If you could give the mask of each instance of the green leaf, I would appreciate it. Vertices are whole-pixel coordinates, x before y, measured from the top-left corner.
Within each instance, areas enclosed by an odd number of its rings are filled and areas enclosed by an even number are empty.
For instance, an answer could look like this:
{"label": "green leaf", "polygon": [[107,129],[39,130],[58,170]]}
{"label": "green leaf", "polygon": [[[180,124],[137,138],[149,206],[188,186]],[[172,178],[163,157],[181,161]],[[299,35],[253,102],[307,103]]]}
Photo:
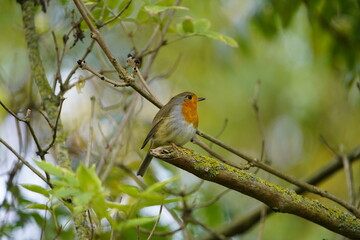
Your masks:
{"label": "green leaf", "polygon": [[182,23],[182,28],[185,33],[193,33],[194,31],[194,25],[191,19],[185,19]]}
{"label": "green leaf", "polygon": [[49,174],[60,178],[63,177],[65,169],[60,168],[62,167],[55,166],[52,164],[48,162],[43,161],[39,161],[35,160],[35,163],[43,170]]}
{"label": "green leaf", "polygon": [[49,174],[64,180],[72,184],[77,184],[77,182],[74,176],[75,176],[73,172],[68,170],[69,169],[62,168],[58,166],[56,166],[50,163],[42,161],[36,161],[35,159],[35,163],[43,170]]}
{"label": "green leaf", "polygon": [[120,185],[116,186],[120,191],[129,195],[136,198],[140,197],[141,194],[140,193],[139,189],[137,187],[129,185],[127,185],[119,183],[119,184]]}
{"label": "green leaf", "polygon": [[[293,19],[294,15],[298,12],[299,7],[300,7],[302,2],[298,0],[292,1],[287,1],[277,0],[275,1],[271,1],[272,5],[272,6],[277,14],[276,15],[280,16],[282,24],[285,28],[289,27],[292,19]],[[308,4],[307,7],[308,9]]]}
{"label": "green leaf", "polygon": [[86,211],[88,209],[90,209],[86,206],[80,205],[82,206],[77,206],[72,209],[73,216],[74,215],[83,214],[85,210]]}
{"label": "green leaf", "polygon": [[[107,0],[105,4],[106,4],[107,7],[113,10],[115,9],[119,2],[118,0]],[[126,1],[121,2],[123,3]]]}
{"label": "green leaf", "polygon": [[84,193],[80,193],[75,196],[74,195],[73,201],[75,205],[80,206],[87,206],[93,197],[94,195],[94,193],[90,192],[86,192]]}
{"label": "green leaf", "polygon": [[[172,6],[176,3],[175,2],[174,0],[161,0],[157,2],[156,5],[161,6]],[[149,5],[151,4],[146,4]]]}
{"label": "green leaf", "polygon": [[130,228],[147,224],[153,222],[158,218],[156,217],[141,217],[143,218],[138,218],[130,219],[124,222],[122,222],[118,225],[117,229],[125,229]]}
{"label": "green leaf", "polygon": [[31,209],[46,210],[52,210],[45,205],[43,204],[32,204],[27,206],[26,205],[25,209]]}
{"label": "green leaf", "polygon": [[179,180],[180,177],[178,176],[179,175],[175,176],[167,180],[162,182],[158,182],[152,185],[146,189],[144,193],[150,193],[161,189],[166,185],[172,182],[174,182],[178,180]]}
{"label": "green leaf", "polygon": [[97,191],[101,191],[101,181],[98,177],[95,171],[95,166],[93,165],[92,167],[88,168],[85,167],[83,163],[81,163],[77,169],[76,172],[76,176],[81,189],[84,191],[90,191],[94,192]]}
{"label": "green leaf", "polygon": [[149,13],[149,14],[153,16],[157,14],[171,9],[174,10],[185,10],[185,11],[189,10],[188,8],[181,6],[166,6],[150,5],[146,5],[148,6],[144,6],[144,10]]}
{"label": "green leaf", "polygon": [[128,211],[131,207],[132,206],[127,205],[114,202],[107,201],[106,204],[107,207],[109,208],[113,208],[118,210],[124,212]]}
{"label": "green leaf", "polygon": [[83,1],[85,5],[95,4],[98,2],[95,0],[85,0]]}
{"label": "green leaf", "polygon": [[85,21],[81,21],[80,26],[80,28],[82,31],[89,30],[89,28],[86,22]]}
{"label": "green leaf", "polygon": [[141,209],[145,207],[161,205],[162,204],[166,204],[180,201],[183,199],[179,198],[174,198],[170,199],[156,199],[158,200],[150,199],[145,201],[141,201],[138,205],[134,206],[137,208],[135,209]]}
{"label": "green leaf", "polygon": [[232,38],[214,31],[204,31],[206,32],[201,32],[197,33],[197,35],[204,36],[212,39],[217,40],[226,44],[232,47],[238,47],[238,43]]}
{"label": "green leaf", "polygon": [[150,20],[150,16],[148,12],[145,11],[143,7],[139,9],[139,11],[136,18],[137,22],[141,23],[145,23],[149,21]]}
{"label": "green leaf", "polygon": [[78,189],[63,187],[57,187],[52,190],[49,192],[55,196],[53,197],[60,198],[65,198],[73,196],[79,194],[79,190]]}
{"label": "green leaf", "polygon": [[49,190],[47,190],[42,187],[37,185],[25,184],[21,184],[21,186],[33,192],[35,192],[41,194],[46,197],[50,197]]}
{"label": "green leaf", "polygon": [[203,32],[209,30],[211,25],[210,21],[207,19],[198,19],[194,21],[194,31],[197,32]]}
{"label": "green leaf", "polygon": [[107,216],[108,214],[107,210],[107,206],[104,195],[102,194],[95,194],[91,201],[91,207],[93,208],[97,215],[99,219],[101,219]]}

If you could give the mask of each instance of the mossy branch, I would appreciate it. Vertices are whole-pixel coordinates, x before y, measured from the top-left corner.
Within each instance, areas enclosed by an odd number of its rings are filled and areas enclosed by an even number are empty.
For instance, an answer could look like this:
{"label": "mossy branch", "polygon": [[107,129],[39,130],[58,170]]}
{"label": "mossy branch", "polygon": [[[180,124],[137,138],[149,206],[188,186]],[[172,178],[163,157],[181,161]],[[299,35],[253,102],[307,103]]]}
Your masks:
{"label": "mossy branch", "polygon": [[[36,31],[34,19],[36,9],[34,1],[30,0],[18,0],[21,6],[24,27],[25,40],[27,44],[28,54],[30,63],[32,79],[34,80],[37,86],[42,102],[43,109],[52,125],[55,126],[58,119],[58,109],[61,102],[60,97],[56,96],[53,92],[45,73],[45,70],[40,56],[39,45],[39,36]],[[66,137],[60,120],[56,127],[55,131],[57,131],[56,137],[54,144],[58,162],[60,166],[65,168],[70,169],[70,162],[67,150],[65,144]]]}
{"label": "mossy branch", "polygon": [[[35,12],[36,11],[35,4],[36,1],[30,0],[18,0],[22,10],[25,38],[27,45],[28,52],[31,70],[32,79],[34,80],[37,86],[42,102],[43,109],[46,114],[49,121],[54,128],[53,131],[56,131],[55,138],[53,142],[55,148],[57,163],[64,168],[71,169],[71,166],[68,151],[65,144],[66,136],[59,118],[59,107],[61,103],[61,93],[58,97],[53,92],[45,73],[45,70],[40,56],[39,45],[39,36],[36,31],[34,20]],[[90,231],[86,223],[86,216],[84,212],[74,217],[74,223],[76,230],[78,239],[90,239]],[[44,151],[42,154],[47,154]]]}
{"label": "mossy branch", "polygon": [[[227,237],[231,237],[235,235],[241,234],[251,229],[254,225],[258,224],[261,218],[263,205],[258,207],[258,208],[248,212],[244,215],[235,216],[229,223],[219,228],[215,231],[218,235],[222,235]],[[316,171],[308,176],[304,178],[304,181],[312,185],[316,185],[334,175],[339,170],[343,169],[343,165],[339,156],[335,156],[333,159]],[[360,161],[360,147],[358,146],[350,151],[346,156],[349,160],[352,165],[355,161]],[[291,189],[295,191],[297,194],[301,194],[307,192],[306,189],[297,186],[293,186]],[[219,239],[214,235],[209,235],[202,238],[202,240],[212,240]],[[275,213],[271,209],[267,207],[265,214],[268,215]]]}
{"label": "mossy branch", "polygon": [[342,211],[336,208],[330,208],[315,200],[312,200],[302,196],[293,191],[276,185],[266,181],[252,174],[228,165],[220,161],[194,152],[185,148],[179,147],[175,149],[171,146],[164,146],[151,150],[152,155],[167,162],[191,173],[202,179],[217,183],[221,185],[239,192],[254,198],[268,205],[273,211],[292,214],[301,217],[318,224],[332,231],[352,239],[360,239],[360,219],[348,213]]}

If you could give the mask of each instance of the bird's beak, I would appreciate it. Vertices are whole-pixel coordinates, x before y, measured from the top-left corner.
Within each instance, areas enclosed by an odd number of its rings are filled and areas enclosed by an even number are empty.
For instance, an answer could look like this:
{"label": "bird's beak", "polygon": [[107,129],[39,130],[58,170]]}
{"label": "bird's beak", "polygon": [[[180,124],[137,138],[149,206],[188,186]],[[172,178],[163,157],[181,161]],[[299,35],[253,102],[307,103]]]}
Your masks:
{"label": "bird's beak", "polygon": [[198,101],[202,101],[206,99],[202,97],[200,97],[199,96]]}

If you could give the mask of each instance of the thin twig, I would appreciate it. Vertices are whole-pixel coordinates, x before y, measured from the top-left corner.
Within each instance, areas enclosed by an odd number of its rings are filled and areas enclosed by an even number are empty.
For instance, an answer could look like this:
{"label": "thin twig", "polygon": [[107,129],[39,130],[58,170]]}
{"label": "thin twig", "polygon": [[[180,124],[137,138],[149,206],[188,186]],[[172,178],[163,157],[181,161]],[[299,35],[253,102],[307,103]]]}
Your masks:
{"label": "thin twig", "polygon": [[345,176],[347,184],[349,203],[353,205],[355,204],[354,186],[353,181],[353,173],[350,165],[349,160],[346,155],[342,155],[341,158],[344,168]]}
{"label": "thin twig", "polygon": [[197,209],[203,208],[211,205],[218,201],[218,200],[231,190],[232,189],[227,189],[225,190],[220,193],[214,198],[207,202],[204,202],[195,206],[196,207],[193,207],[194,210]]}
{"label": "thin twig", "polygon": [[94,228],[91,216],[91,213],[89,209],[87,209],[87,212],[86,210],[88,216],[90,225],[91,233],[90,239],[93,239],[94,235]]}
{"label": "thin twig", "polygon": [[[127,71],[119,64],[117,60],[112,54],[109,48],[106,44],[102,36],[97,28],[96,28],[87,15],[88,10],[84,7],[82,2],[80,1],[82,0],[74,0],[74,2],[80,13],[84,19],[84,20],[88,26],[91,32],[91,37],[96,40],[96,41],[99,45],[107,57],[110,62],[118,73],[120,79],[124,80],[124,82],[128,84],[137,92],[145,98],[147,99],[155,105],[159,107],[163,105],[160,102],[153,98],[147,93],[139,86],[135,83],[134,79],[131,75],[127,74]],[[78,64],[81,64],[82,61],[78,61]]]}
{"label": "thin twig", "polygon": [[96,28],[90,19],[92,16],[85,6],[84,5],[81,0],[74,0],[74,2],[79,11],[89,28],[91,32],[91,37],[96,40],[101,47],[105,54],[119,74],[119,77],[124,80],[128,81],[131,79],[127,78],[126,79],[127,74],[126,70],[120,65],[116,59],[112,54],[108,46],[106,45],[104,40],[98,29]]}
{"label": "thin twig", "polygon": [[160,24],[161,23],[157,24],[152,33],[152,34],[148,40],[148,41],[145,45],[143,49],[139,54],[140,55],[135,57],[141,57],[145,56],[145,52],[147,52],[154,40],[160,28]]}
{"label": "thin twig", "polygon": [[268,207],[266,205],[262,205],[261,208],[261,215],[259,223],[259,229],[257,239],[259,240],[263,239],[264,228],[265,226],[265,221],[267,210]]}
{"label": "thin twig", "polygon": [[150,240],[156,228],[156,227],[158,224],[160,220],[162,212],[163,207],[163,203],[162,205],[161,203],[159,213],[158,212],[158,217],[152,229],[152,230],[149,235],[147,239],[148,240]]}
{"label": "thin twig", "polygon": [[198,184],[194,185],[193,189],[191,189],[185,194],[190,195],[198,191],[205,181],[202,179],[201,179]]}
{"label": "thin twig", "polygon": [[256,85],[254,91],[254,95],[252,100],[252,104],[255,114],[257,123],[261,138],[262,138],[261,147],[261,156],[260,160],[263,161],[266,157],[265,140],[265,136],[264,132],[263,127],[260,116],[260,111],[258,102],[259,97],[259,93],[261,82],[261,80],[257,80]]}
{"label": "thin twig", "polygon": [[[178,228],[174,230],[163,232],[154,231],[153,234],[155,236],[160,236],[164,237],[166,236],[173,235],[173,234],[182,230],[184,229],[181,227]],[[144,228],[140,227],[139,226],[139,231],[144,232],[142,233],[150,234],[151,231],[148,230]]]}
{"label": "thin twig", "polygon": [[153,77],[147,80],[148,83],[150,83],[156,79],[161,79],[170,77],[175,71],[176,69],[179,65],[180,59],[181,59],[181,55],[178,55],[178,56],[175,61],[173,65],[169,68],[168,69],[167,71],[163,73]]}
{"label": "thin twig", "polygon": [[105,76],[96,71],[90,67],[88,65],[84,60],[78,60],[78,64],[81,69],[89,71],[89,72],[98,77],[102,80],[111,84],[115,87],[124,87],[129,86],[129,84],[124,82],[117,82],[108,78]]}
{"label": "thin twig", "polygon": [[60,71],[59,72],[60,66],[60,61],[59,61],[60,59],[59,48],[54,31],[51,32],[53,37],[55,47],[56,59],[57,65],[57,69],[55,74],[55,78],[54,80],[52,90],[53,88],[53,92],[55,92],[56,84],[56,83],[59,78],[59,80],[61,79],[61,75],[59,75]]}
{"label": "thin twig", "polygon": [[158,101],[159,101],[148,85],[138,68],[139,67],[135,67],[135,71],[137,76],[139,77],[137,78],[141,80],[140,81],[144,87],[150,95],[151,96]]}
{"label": "thin twig", "polygon": [[66,46],[66,42],[68,41],[64,41],[64,46],[63,46],[61,54],[60,55],[58,43],[54,31],[52,31],[52,34],[54,42],[56,55],[56,59],[57,67],[53,84],[53,92],[55,92],[56,87],[56,83],[59,82],[60,86],[61,89],[63,84],[62,81],[61,68],[62,62],[65,54]]}
{"label": "thin twig", "polygon": [[[109,144],[108,144],[107,148],[100,161],[98,165],[96,171],[98,175],[102,170],[104,166],[105,162],[113,148],[113,147],[123,132],[136,106],[139,99],[139,95],[136,95],[127,110],[122,119],[122,121],[117,130],[113,138]],[[101,180],[105,180],[107,176],[113,165],[114,165],[114,161],[110,161],[107,167],[101,176]]]}
{"label": "thin twig", "polygon": [[126,9],[130,8],[129,7],[132,2],[132,0],[129,0],[125,7],[120,11],[117,15],[101,24],[97,24],[97,27],[100,28],[114,21],[120,17]]}
{"label": "thin twig", "polygon": [[44,110],[40,109],[38,109],[38,111],[43,117],[46,121],[51,129],[55,128],[54,127],[54,126],[51,122],[51,121]]}
{"label": "thin twig", "polygon": [[156,47],[156,48],[149,50],[146,51],[140,55],[140,57],[144,57],[151,54],[158,52],[160,49],[161,48],[166,45],[168,45],[168,42],[167,41],[163,41],[162,43],[157,46]]}
{"label": "thin twig", "polygon": [[213,235],[215,235],[218,239],[222,240],[226,240],[227,238],[225,236],[218,233],[209,227],[198,220],[192,217],[190,221],[191,222],[200,226],[205,230]]}
{"label": "thin twig", "polygon": [[[162,46],[166,43],[164,40],[165,36],[172,21],[172,18],[171,18],[175,13],[177,11],[173,10],[171,11],[170,11],[168,20],[165,23],[162,29],[159,40],[155,48],[155,50],[150,56],[150,60],[149,58],[148,63],[144,71],[144,76],[148,76],[150,71],[150,69],[161,47]],[[176,0],[176,3],[175,1],[174,6],[178,6],[180,4],[181,0]]]}
{"label": "thin twig", "polygon": [[58,133],[57,129],[60,118],[61,113],[64,100],[66,99],[62,97],[60,99],[60,103],[58,112],[54,127],[53,127],[52,131],[53,129],[53,133],[52,142],[48,145],[49,146],[42,151],[46,154],[48,151],[54,144],[56,140],[57,136],[57,131]]}
{"label": "thin twig", "polygon": [[32,110],[28,109],[26,114],[24,118],[22,118],[18,116],[13,112],[0,100],[0,105],[10,114],[17,120],[25,123],[29,129],[30,132],[34,140],[38,150],[39,155],[41,155],[43,151],[40,144],[39,140],[38,140],[34,130],[30,122],[30,117],[31,111]]}
{"label": "thin twig", "polygon": [[89,99],[91,99],[91,111],[89,127],[89,137],[88,135],[89,140],[88,145],[86,159],[85,164],[88,168],[90,165],[90,158],[92,149],[93,141],[93,130],[94,132],[93,123],[94,115],[95,97],[93,96]]}
{"label": "thin twig", "polygon": [[42,225],[40,239],[41,240],[43,239],[45,230],[46,229],[47,219],[48,208],[47,210],[48,207],[46,203],[46,207],[44,215],[44,221]]}
{"label": "thin twig", "polygon": [[[219,131],[215,136],[217,138],[219,138],[225,130],[228,124],[229,120],[230,119],[226,118],[225,117],[223,125],[221,129]],[[209,148],[212,149],[213,143],[211,142],[210,141]]]}
{"label": "thin twig", "polygon": [[[23,151],[25,152],[26,148],[24,149],[24,145],[25,139],[23,139],[22,133],[20,125],[20,122],[15,119],[14,119],[15,121],[17,133],[19,141],[19,151],[20,155]],[[25,131],[25,136],[27,139],[27,135]]]}
{"label": "thin twig", "polygon": [[328,142],[323,135],[320,135],[320,139],[323,144],[331,151],[331,153],[335,155],[335,156],[339,156],[340,155],[335,148],[332,147]]}
{"label": "thin twig", "polygon": [[350,166],[348,157],[346,155],[342,154],[341,154],[333,147],[332,147],[322,134],[321,136],[320,134],[320,138],[323,143],[334,155],[340,159],[341,159],[343,166],[345,174],[346,182],[347,182],[348,194],[348,200],[350,204],[354,205],[355,203],[354,188],[353,183],[353,179],[352,170]]}
{"label": "thin twig", "polygon": [[126,34],[128,38],[129,38],[132,45],[132,49],[136,54],[138,51],[135,41],[134,37],[134,33],[135,31],[136,33],[136,29],[134,32],[131,32],[127,29],[126,25],[123,24],[123,22],[120,22],[120,27],[121,25],[122,29]]}
{"label": "thin twig", "polygon": [[25,165],[34,173],[38,176],[46,183],[52,188],[53,187],[51,183],[36,169],[27,161],[21,156],[6,142],[1,138],[0,139],[0,143],[1,143],[13,153],[18,159],[19,160]]}
{"label": "thin twig", "polygon": [[[71,87],[69,85],[70,80],[75,73],[79,66],[80,65],[76,64],[74,66],[68,75],[64,83],[65,88],[67,89],[71,89]],[[93,38],[90,44],[87,48],[85,53],[84,54],[80,59],[80,60],[84,61],[86,58],[90,53],[91,52],[94,45],[95,41]]]}

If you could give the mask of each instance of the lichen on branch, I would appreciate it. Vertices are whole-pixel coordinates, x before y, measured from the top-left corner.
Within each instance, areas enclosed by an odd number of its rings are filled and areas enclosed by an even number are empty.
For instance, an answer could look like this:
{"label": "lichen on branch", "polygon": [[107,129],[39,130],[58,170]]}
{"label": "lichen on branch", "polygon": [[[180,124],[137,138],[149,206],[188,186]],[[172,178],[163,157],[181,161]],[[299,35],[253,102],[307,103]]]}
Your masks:
{"label": "lichen on branch", "polygon": [[[27,46],[32,78],[36,84],[42,101],[42,107],[52,125],[55,126],[58,116],[58,109],[61,103],[60,96],[56,96],[53,91],[46,76],[45,70],[41,59],[39,47],[39,36],[36,30],[34,19],[36,9],[34,1],[30,0],[22,0],[18,1],[21,7],[23,18],[23,26],[25,39]],[[57,131],[56,138],[54,143],[58,164],[62,167],[70,169],[70,162],[67,149],[65,145],[66,137],[60,120],[56,127],[55,131]]]}
{"label": "lichen on branch", "polygon": [[223,186],[234,190],[254,198],[266,204],[273,210],[277,212],[288,213],[307,219],[341,235],[354,239],[360,239],[360,219],[346,212],[344,212],[336,208],[328,207],[316,200],[312,200],[302,196],[293,191],[276,185],[266,181],[252,174],[229,165],[213,158],[196,153],[188,149],[180,147],[174,148],[171,146],[163,146],[158,148],[151,150],[152,155],[167,162],[191,173],[202,179],[217,183]]}

